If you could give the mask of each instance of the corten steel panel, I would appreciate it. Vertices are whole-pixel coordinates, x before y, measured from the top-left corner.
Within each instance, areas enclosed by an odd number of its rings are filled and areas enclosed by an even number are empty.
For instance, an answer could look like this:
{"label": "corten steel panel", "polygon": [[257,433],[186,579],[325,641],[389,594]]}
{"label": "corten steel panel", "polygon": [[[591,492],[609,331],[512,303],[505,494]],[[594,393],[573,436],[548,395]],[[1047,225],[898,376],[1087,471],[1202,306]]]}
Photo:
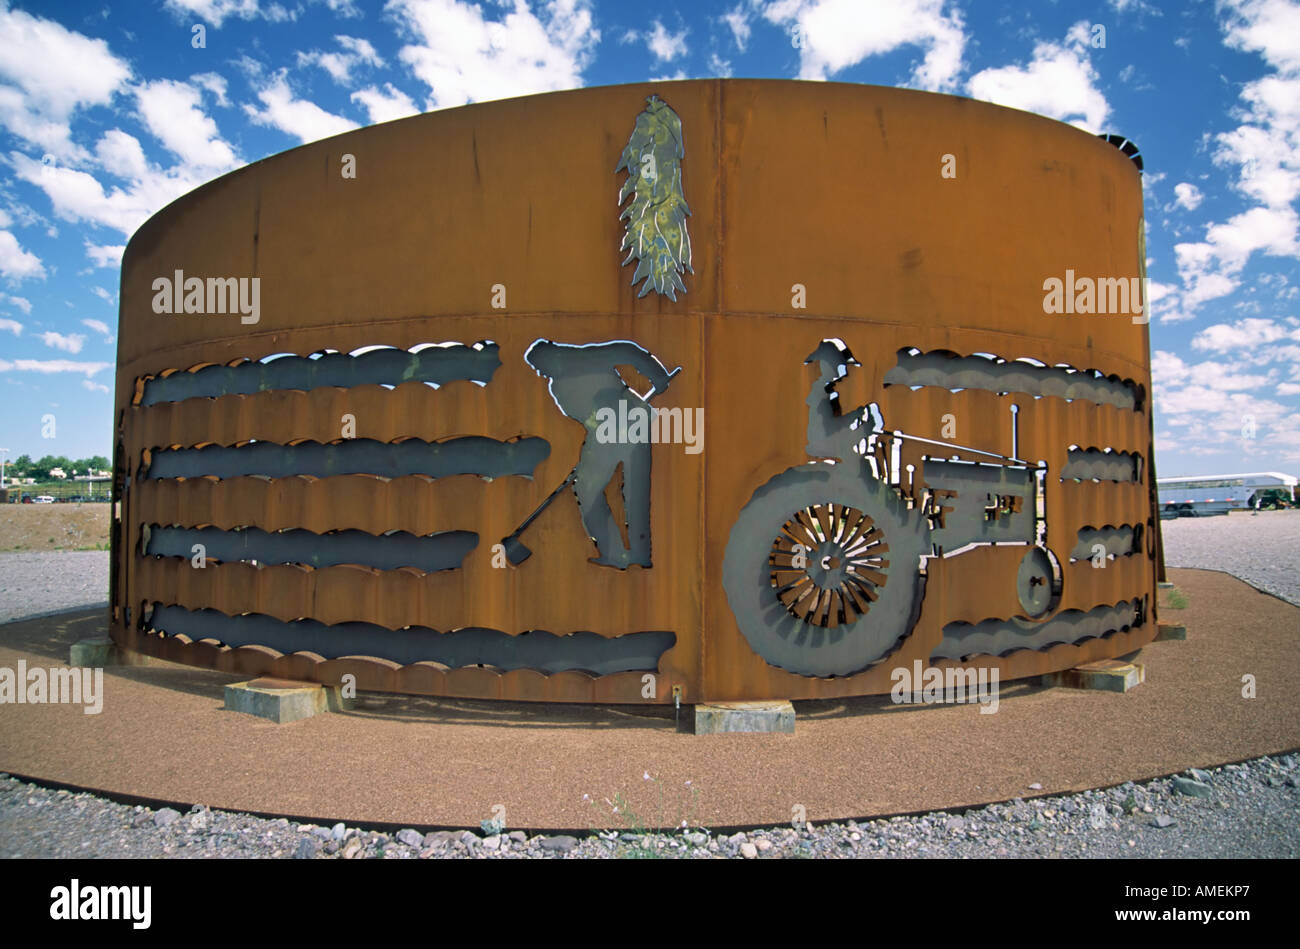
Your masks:
{"label": "corten steel panel", "polygon": [[[988,462],[1012,454],[1011,405],[1017,406],[1017,459],[1041,466],[1046,540],[1063,577],[1059,601],[1038,623],[1144,600],[1142,623],[1083,641],[967,658],[1013,679],[1129,652],[1154,637],[1157,527],[1151,509],[1149,337],[1128,315],[1046,315],[1043,280],[1062,276],[1137,277],[1141,189],[1137,169],[1112,145],[1051,120],[954,97],[831,83],[718,80],[598,88],[470,106],[367,128],[272,157],[213,182],[163,210],[138,231],[124,254],[117,396],[119,457],[127,476],[116,564],[114,638],[134,648],[213,668],[335,682],[350,671],[361,688],[526,700],[669,703],[678,684],[686,701],[887,693],[893,668],[929,660],[953,626],[1022,616],[1015,578],[1027,545],[987,546],[926,562],[925,588],[910,636],[863,670],[822,678],[769,664],[742,633],[722,581],[728,545],[755,490],[786,470],[808,465],[808,396],[821,371],[805,360],[824,338],[843,341],[857,361],[834,387],[845,410],[876,403],[887,432],[906,432],[900,462],[913,467],[913,505],[923,500],[924,454]],[[680,373],[652,405],[706,410],[704,452],[654,445],[650,481],[651,567],[595,565],[572,489],[563,490],[522,536],[534,555],[516,566],[493,567],[493,549],[564,480],[583,448],[584,427],[563,415],[523,354],[539,337],[573,345],[629,339]],[[160,637],[140,624],[151,603],[292,621],[553,633],[671,631],[677,639],[660,661],[654,698],[645,696],[641,670],[608,675],[395,663],[362,656],[334,659]],[[144,460],[167,448],[337,442],[349,414],[361,439],[544,438],[551,450],[529,477],[257,477],[166,479],[144,478]],[[276,354],[488,340],[498,343],[501,363],[485,386],[468,381],[278,390],[140,406],[141,388],[154,376]],[[633,266],[621,267],[617,161],[652,92],[681,116],[685,148],[682,169],[694,268],[676,302],[630,285]],[[144,526],[477,533],[478,541],[458,570],[208,563],[142,555]],[[972,387],[884,385],[907,349],[1093,369],[1141,390],[1138,409]],[[179,270],[188,276],[261,277],[261,321],[244,326],[237,316],[155,315],[152,281]],[[1071,448],[1139,453],[1142,473],[1136,483],[1061,479]],[[1143,525],[1142,550],[1106,562],[1069,561],[1082,529]],[[957,178],[940,177],[942,156],[955,155]],[[495,284],[505,285],[507,308],[491,308]],[[340,176],[343,155],[355,157],[357,178]],[[792,307],[792,285],[803,285],[807,306]],[[905,568],[891,562],[888,582],[901,582]]]}

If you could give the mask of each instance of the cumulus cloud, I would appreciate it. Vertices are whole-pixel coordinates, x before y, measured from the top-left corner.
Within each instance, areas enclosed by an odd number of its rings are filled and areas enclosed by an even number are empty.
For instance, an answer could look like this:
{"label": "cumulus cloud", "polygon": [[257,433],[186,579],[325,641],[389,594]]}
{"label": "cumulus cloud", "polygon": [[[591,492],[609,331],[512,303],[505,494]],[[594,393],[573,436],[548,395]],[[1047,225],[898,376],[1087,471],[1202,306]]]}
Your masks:
{"label": "cumulus cloud", "polygon": [[91,318],[81,319],[81,324],[105,336],[111,335],[112,331],[107,324],[100,320]]}
{"label": "cumulus cloud", "polygon": [[6,318],[0,318],[0,331],[6,331],[10,332],[15,336],[21,335],[23,328],[22,324],[14,320]]}
{"label": "cumulus cloud", "polygon": [[87,257],[94,263],[97,268],[112,267],[119,266],[125,249],[125,245],[93,245],[88,240],[85,244]]}
{"label": "cumulus cloud", "polygon": [[[195,86],[172,80],[161,80],[142,84],[136,90],[139,115],[143,123],[165,147],[196,172],[211,176],[233,169],[240,163],[232,147],[221,138],[215,123],[202,109],[201,94]],[[143,169],[130,177],[143,177]]]}
{"label": "cumulus cloud", "polygon": [[128,64],[114,55],[104,40],[90,38],[65,28],[57,22],[0,6],[0,124],[17,137],[41,148],[56,158],[74,162],[86,159],[85,150],[71,140],[70,122],[75,112],[90,107],[107,105],[132,76]]}
{"label": "cumulus cloud", "polygon": [[1040,42],[1034,48],[1032,59],[1026,66],[1015,65],[986,69],[972,76],[965,87],[972,97],[1002,105],[1048,116],[1096,133],[1102,131],[1111,111],[1106,98],[1097,87],[1098,76],[1090,57],[1090,24],[1082,21],[1072,26],[1064,43]]}
{"label": "cumulus cloud", "polygon": [[366,109],[371,123],[380,123],[419,114],[421,110],[408,95],[386,82],[382,91],[372,86],[353,92],[350,97],[353,102],[359,103]]}
{"label": "cumulus cloud", "polygon": [[384,62],[370,42],[364,39],[343,35],[333,37],[341,48],[341,52],[326,52],[318,50],[297,53],[298,65],[315,65],[325,70],[338,83],[342,85],[350,83],[352,71],[359,66],[382,67]]}
{"label": "cumulus cloud", "polygon": [[734,8],[723,15],[720,19],[730,30],[735,43],[741,52],[745,51],[751,32],[750,17],[744,3],[740,3]]}
{"label": "cumulus cloud", "polygon": [[295,98],[282,70],[258,91],[258,97],[264,107],[260,109],[247,103],[244,108],[251,121],[259,125],[274,127],[296,137],[304,144],[358,128],[355,122],[326,111],[311,101]]}
{"label": "cumulus cloud", "polygon": [[52,331],[48,331],[41,334],[41,340],[47,346],[73,354],[79,353],[84,345],[87,337],[83,334],[70,334],[66,335]]}
{"label": "cumulus cloud", "polygon": [[400,50],[400,58],[414,76],[429,86],[432,105],[437,108],[583,86],[582,73],[592,59],[599,37],[588,0],[552,0],[534,12],[527,0],[518,0],[499,20],[487,19],[484,7],[455,0],[392,0],[386,9],[397,21],[410,42]]}
{"label": "cumulus cloud", "polygon": [[1188,183],[1178,183],[1174,188],[1176,205],[1187,210],[1195,210],[1203,202],[1203,194],[1195,185]]}
{"label": "cumulus cloud", "polygon": [[17,280],[32,278],[44,278],[46,274],[45,268],[39,257],[22,248],[16,237],[9,231],[0,231],[0,275]]}
{"label": "cumulus cloud", "polygon": [[23,311],[25,314],[30,315],[32,308],[30,301],[23,297],[0,293],[0,303],[7,305],[13,306]]}
{"label": "cumulus cloud", "polygon": [[112,363],[106,362],[78,361],[61,359],[53,360],[40,360],[26,359],[8,360],[0,359],[0,372],[22,371],[45,374],[68,373],[81,373],[89,377],[112,366]]}
{"label": "cumulus cloud", "polygon": [[945,14],[945,0],[882,0],[865,12],[859,0],[776,0],[762,9],[764,18],[789,30],[799,30],[800,79],[823,80],[870,57],[890,53],[900,48],[918,47],[924,50],[922,61],[913,68],[911,84],[926,90],[954,90],[963,65],[963,54],[967,38],[962,15],[955,7]]}
{"label": "cumulus cloud", "polygon": [[1217,324],[1205,328],[1193,338],[1191,345],[1197,350],[1222,351],[1240,348],[1261,346],[1284,340],[1300,341],[1300,328],[1289,328],[1277,321],[1261,318],[1247,318],[1231,324]]}

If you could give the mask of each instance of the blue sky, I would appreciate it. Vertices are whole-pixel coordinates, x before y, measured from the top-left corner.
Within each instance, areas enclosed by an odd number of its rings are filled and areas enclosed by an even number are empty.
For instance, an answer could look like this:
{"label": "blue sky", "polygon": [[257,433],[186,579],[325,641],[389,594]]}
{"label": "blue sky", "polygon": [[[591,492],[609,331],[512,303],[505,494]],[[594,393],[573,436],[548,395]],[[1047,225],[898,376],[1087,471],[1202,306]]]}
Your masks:
{"label": "blue sky", "polygon": [[[171,0],[114,4],[0,2],[0,445],[14,456],[110,454],[119,260],[127,239],[150,214],[205,181],[262,157],[348,129],[426,111],[535,92],[665,78],[742,77],[824,79],[926,89],[984,99],[1135,139],[1144,155],[1158,472],[1163,476],[1254,470],[1300,471],[1300,218],[1300,5],[1276,0],[1159,4],[1137,0],[1061,3],[829,0],[733,0],[675,5],[564,0],[469,3],[458,0]],[[45,414],[56,415],[55,438],[41,438]]]}

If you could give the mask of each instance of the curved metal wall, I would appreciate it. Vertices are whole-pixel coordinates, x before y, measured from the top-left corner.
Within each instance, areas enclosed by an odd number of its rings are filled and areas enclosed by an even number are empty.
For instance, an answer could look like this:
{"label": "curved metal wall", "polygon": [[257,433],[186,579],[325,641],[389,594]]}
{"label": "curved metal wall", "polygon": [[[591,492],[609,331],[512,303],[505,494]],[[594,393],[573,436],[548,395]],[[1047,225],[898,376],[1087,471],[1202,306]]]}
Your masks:
{"label": "curved metal wall", "polygon": [[[588,89],[468,106],[363,129],[265,159],[202,187],[155,215],[131,240],[123,260],[116,408],[119,519],[113,553],[113,637],[124,646],[191,664],[333,682],[352,671],[360,688],[529,700],[672,703],[766,697],[804,698],[890,692],[897,667],[996,667],[1005,681],[1130,652],[1156,634],[1148,328],[1125,315],[1045,313],[1045,279],[1140,277],[1141,185],[1136,167],[1107,142],[1041,117],[949,96],[832,83],[714,80]],[[676,299],[632,285],[618,197],[629,172],[614,172],[652,93],[679,115],[685,151],[678,165],[693,256]],[[155,313],[159,278],[259,278],[257,322],[229,313]],[[612,447],[596,437],[594,410],[622,401],[703,419],[703,441],[639,445],[622,429]],[[554,492],[552,502],[510,543],[501,544]]]}

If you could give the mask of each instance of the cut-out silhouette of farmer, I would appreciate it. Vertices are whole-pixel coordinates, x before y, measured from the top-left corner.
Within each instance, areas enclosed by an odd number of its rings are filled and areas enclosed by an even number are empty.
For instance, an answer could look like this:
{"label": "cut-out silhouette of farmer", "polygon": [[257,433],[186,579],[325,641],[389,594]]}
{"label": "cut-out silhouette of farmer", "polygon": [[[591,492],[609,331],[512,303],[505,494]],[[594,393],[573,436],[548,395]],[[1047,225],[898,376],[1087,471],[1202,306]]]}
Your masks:
{"label": "cut-out silhouette of farmer", "polygon": [[[658,359],[639,345],[625,340],[576,346],[539,339],[525,352],[525,361],[549,381],[549,390],[558,407],[567,416],[583,424],[588,431],[572,479],[585,530],[596,545],[598,554],[591,562],[625,569],[632,565],[651,567],[650,502],[651,450],[650,439],[626,438],[626,424],[619,429],[620,438],[598,437],[598,414],[625,419],[640,410],[646,418],[654,419],[647,401],[666,389],[672,376]],[[604,493],[621,463],[623,468],[622,497],[627,519],[627,546]],[[652,389],[642,396],[625,384],[616,367],[624,365],[633,367],[652,384]]]}

